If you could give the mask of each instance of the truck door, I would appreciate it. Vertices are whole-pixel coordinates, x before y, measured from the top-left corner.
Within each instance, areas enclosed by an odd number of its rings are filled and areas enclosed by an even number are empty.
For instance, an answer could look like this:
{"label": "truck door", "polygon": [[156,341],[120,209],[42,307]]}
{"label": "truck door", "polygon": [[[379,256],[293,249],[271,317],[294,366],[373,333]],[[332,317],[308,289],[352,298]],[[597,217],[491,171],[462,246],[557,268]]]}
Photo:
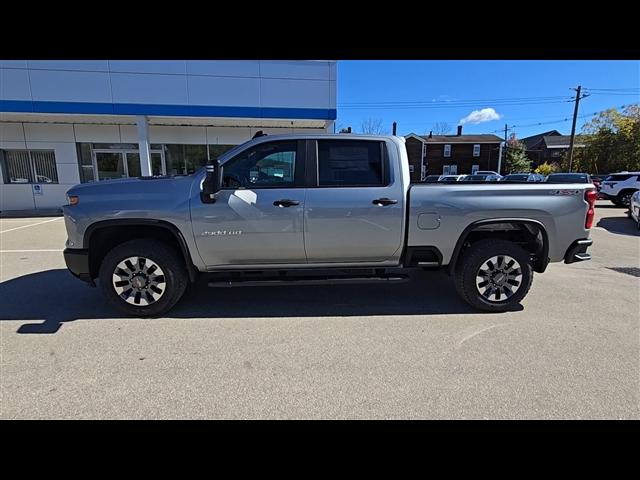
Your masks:
{"label": "truck door", "polygon": [[393,144],[389,143],[394,150],[390,152],[387,142],[375,140],[333,139],[318,139],[316,149],[309,149],[316,158],[308,161],[309,168],[314,167],[316,172],[315,185],[308,188],[305,203],[305,247],[309,263],[356,262],[374,263],[398,259],[400,255],[403,237],[404,195],[397,153]]}
{"label": "truck door", "polygon": [[303,211],[305,203],[304,173],[305,157],[305,141],[281,140],[261,143],[242,151],[222,165],[223,188],[216,195],[216,203],[202,203],[197,192],[192,198],[192,223],[197,248],[206,266],[275,264],[280,263],[306,263],[303,236]]}

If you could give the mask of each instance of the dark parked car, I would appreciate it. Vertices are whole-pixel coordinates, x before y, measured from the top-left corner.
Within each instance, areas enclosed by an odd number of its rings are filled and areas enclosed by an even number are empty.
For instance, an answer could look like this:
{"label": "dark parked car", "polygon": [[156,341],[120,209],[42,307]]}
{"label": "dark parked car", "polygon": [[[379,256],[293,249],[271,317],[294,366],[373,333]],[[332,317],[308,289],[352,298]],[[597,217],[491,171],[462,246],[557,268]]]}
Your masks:
{"label": "dark parked car", "polygon": [[473,175],[470,175],[460,180],[460,181],[483,182],[496,182],[500,180],[500,179],[501,178],[496,175],[490,174],[477,174]]}
{"label": "dark parked car", "polygon": [[503,177],[501,181],[506,182],[520,183],[523,182],[544,182],[544,176],[539,174],[531,173],[518,173],[516,174],[510,174]]}
{"label": "dark parked car", "polygon": [[585,173],[552,173],[547,177],[546,182],[549,183],[578,183],[582,184],[587,183],[592,183],[590,175]]}
{"label": "dark parked car", "polygon": [[429,175],[425,178],[424,183],[437,183],[440,177],[440,175]]}

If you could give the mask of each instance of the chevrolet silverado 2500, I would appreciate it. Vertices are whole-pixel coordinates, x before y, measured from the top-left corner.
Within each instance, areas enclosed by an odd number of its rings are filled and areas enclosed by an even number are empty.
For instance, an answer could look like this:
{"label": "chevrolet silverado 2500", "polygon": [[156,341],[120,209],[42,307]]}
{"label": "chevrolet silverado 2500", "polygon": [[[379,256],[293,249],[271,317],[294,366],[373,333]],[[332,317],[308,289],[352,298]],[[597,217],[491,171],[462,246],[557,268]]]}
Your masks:
{"label": "chevrolet silverado 2500", "polygon": [[410,184],[408,157],[402,137],[338,134],[261,136],[236,147],[193,174],[184,176],[129,178],[77,185],[68,191],[68,204],[63,207],[68,238],[64,256],[70,272],[95,287],[97,280],[105,296],[117,307],[134,316],[157,316],[170,310],[182,296],[188,284],[206,273],[211,286],[304,284],[330,282],[391,282],[405,279],[409,268],[447,268],[459,295],[474,308],[487,311],[507,311],[523,299],[530,288],[534,272],[544,272],[549,262],[571,263],[591,259],[587,251],[596,195],[592,184],[498,183]]}

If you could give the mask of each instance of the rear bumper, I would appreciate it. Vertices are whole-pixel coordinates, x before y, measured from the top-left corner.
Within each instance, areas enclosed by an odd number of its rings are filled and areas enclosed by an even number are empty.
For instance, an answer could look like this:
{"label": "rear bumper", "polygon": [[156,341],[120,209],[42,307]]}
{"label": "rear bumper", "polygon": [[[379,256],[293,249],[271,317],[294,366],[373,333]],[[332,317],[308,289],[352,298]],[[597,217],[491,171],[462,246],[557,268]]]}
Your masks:
{"label": "rear bumper", "polygon": [[66,265],[70,272],[79,279],[88,283],[93,286],[96,286],[91,277],[89,265],[89,252],[85,249],[70,249],[66,248],[63,253]]}
{"label": "rear bumper", "polygon": [[588,247],[592,246],[593,240],[589,238],[590,239],[583,239],[575,241],[569,248],[566,253],[564,259],[564,264],[569,264],[589,260],[591,259],[591,255],[587,252]]}

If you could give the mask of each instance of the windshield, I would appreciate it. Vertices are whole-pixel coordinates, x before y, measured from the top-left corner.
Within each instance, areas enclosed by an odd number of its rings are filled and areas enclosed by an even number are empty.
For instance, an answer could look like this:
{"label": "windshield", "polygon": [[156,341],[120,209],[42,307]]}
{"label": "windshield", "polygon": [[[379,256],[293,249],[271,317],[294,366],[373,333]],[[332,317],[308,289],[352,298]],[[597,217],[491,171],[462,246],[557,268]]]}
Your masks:
{"label": "windshield", "polygon": [[464,178],[463,181],[484,181],[487,177],[487,175],[471,175],[469,176]]}
{"label": "windshield", "polygon": [[514,175],[507,175],[504,179],[504,181],[527,181],[529,176],[528,174],[516,174]]}
{"label": "windshield", "polygon": [[434,183],[438,181],[439,177],[439,175],[430,175],[426,177],[424,181],[427,183]]}

